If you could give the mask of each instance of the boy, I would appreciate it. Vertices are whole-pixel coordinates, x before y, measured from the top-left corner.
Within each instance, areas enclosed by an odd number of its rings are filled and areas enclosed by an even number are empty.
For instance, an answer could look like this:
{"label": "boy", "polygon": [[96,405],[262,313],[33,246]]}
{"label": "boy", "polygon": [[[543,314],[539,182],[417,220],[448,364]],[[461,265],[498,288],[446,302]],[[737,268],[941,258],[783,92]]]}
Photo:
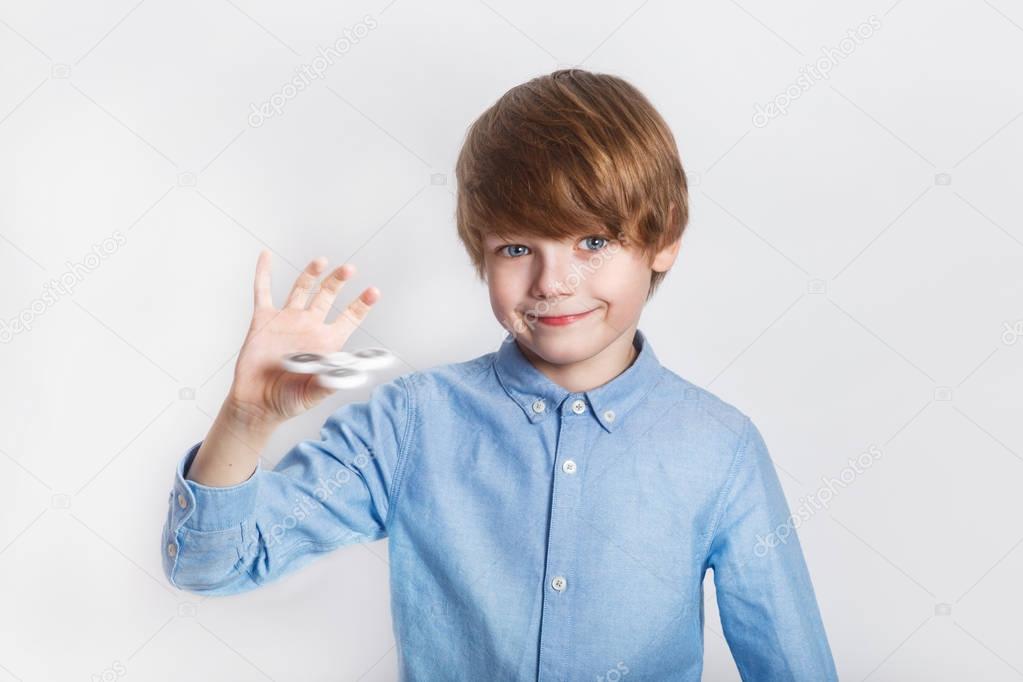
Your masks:
{"label": "boy", "polygon": [[254,314],[226,401],[205,440],[193,446],[179,464],[163,539],[164,570],[171,584],[198,594],[223,595],[254,589],[346,544],[389,538],[393,623],[402,680],[426,680],[699,680],[702,666],[704,573],[712,567],[724,632],[744,680],[837,680],[807,568],[795,532],[764,541],[789,522],[789,511],[761,433],[744,413],[660,365],[649,339],[637,328],[641,310],[676,259],[688,214],[686,179],[671,131],[644,96],[620,78],[567,68],[510,89],[471,126],[457,163],[457,229],[507,335],[498,350],[467,361],[406,374],[374,388],[367,402],[343,405],[326,420],[319,438],[294,446],[271,472],[261,469],[258,457],[274,427],[329,395],[311,376],[285,373],[276,363],[288,351],[338,351],[381,295],[370,286],[330,325],[323,322],[353,266],[337,267],[309,298],[326,262],[317,258],[301,273],[281,310],[271,305],[268,252],[261,252],[256,270]]}

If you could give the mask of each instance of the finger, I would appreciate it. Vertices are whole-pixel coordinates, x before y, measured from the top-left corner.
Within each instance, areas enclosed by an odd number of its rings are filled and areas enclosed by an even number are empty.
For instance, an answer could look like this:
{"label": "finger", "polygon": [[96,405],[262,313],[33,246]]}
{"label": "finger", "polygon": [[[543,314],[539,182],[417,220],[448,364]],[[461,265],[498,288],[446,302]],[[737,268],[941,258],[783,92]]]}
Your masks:
{"label": "finger", "polygon": [[352,301],[331,325],[336,330],[346,337],[363,321],[372,307],[379,299],[381,295],[379,290],[375,287],[369,287],[363,291],[359,297]]}
{"label": "finger", "polygon": [[355,266],[350,264],[344,264],[337,268],[326,278],[321,282],[319,291],[314,297],[310,306],[310,310],[315,310],[325,318],[345,282],[355,274]]}
{"label": "finger", "polygon": [[326,265],[326,258],[321,256],[311,261],[297,278],[289,295],[284,307],[289,308],[305,309],[309,293],[316,281],[319,274]]}
{"label": "finger", "polygon": [[257,262],[254,286],[254,306],[256,309],[273,308],[271,289],[271,259],[269,250],[265,249],[260,252]]}

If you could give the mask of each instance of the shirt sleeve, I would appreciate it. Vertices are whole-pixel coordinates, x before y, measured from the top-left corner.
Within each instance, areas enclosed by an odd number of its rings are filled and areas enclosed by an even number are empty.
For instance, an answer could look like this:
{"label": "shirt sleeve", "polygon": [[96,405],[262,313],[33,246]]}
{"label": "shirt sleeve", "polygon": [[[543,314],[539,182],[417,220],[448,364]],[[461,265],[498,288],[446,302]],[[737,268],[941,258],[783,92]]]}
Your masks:
{"label": "shirt sleeve", "polygon": [[367,402],[346,404],[331,414],[321,429],[319,439],[306,439],[289,450],[272,470],[265,470],[260,463],[248,480],[230,487],[212,487],[184,478],[202,442],[193,445],[178,464],[162,538],[163,569],[170,583],[181,589],[203,595],[228,595],[250,590],[293,571],[310,562],[313,558],[343,545],[385,538],[390,504],[404,462],[414,407],[409,378],[400,377],[374,388]]}
{"label": "shirt sleeve", "polygon": [[812,680],[816,682],[832,681],[838,679],[809,574],[784,494],[760,431],[748,417],[723,496],[718,520],[708,551],[708,565],[713,568],[717,600],[724,634],[743,680],[761,682]]}

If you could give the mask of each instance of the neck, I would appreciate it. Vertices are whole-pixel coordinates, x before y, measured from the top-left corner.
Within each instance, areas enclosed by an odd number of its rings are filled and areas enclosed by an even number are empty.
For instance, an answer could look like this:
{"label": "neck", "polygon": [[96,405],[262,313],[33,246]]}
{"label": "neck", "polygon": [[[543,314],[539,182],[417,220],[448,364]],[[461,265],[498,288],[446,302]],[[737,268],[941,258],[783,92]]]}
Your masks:
{"label": "neck", "polygon": [[634,325],[601,351],[592,357],[569,364],[555,364],[548,362],[520,344],[519,347],[525,357],[542,373],[555,383],[572,392],[582,392],[591,390],[607,383],[622,373],[631,366],[638,354],[633,342],[636,329]]}

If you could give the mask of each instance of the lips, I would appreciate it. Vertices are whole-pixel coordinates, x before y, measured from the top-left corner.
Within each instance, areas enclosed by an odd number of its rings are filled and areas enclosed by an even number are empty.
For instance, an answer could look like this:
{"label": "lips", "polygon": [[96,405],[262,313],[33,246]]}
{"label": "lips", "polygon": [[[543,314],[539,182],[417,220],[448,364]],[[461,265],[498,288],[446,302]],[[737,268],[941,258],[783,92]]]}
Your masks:
{"label": "lips", "polygon": [[537,318],[539,322],[549,325],[560,326],[570,324],[585,317],[594,311],[596,308],[578,313],[555,316],[542,316]]}

